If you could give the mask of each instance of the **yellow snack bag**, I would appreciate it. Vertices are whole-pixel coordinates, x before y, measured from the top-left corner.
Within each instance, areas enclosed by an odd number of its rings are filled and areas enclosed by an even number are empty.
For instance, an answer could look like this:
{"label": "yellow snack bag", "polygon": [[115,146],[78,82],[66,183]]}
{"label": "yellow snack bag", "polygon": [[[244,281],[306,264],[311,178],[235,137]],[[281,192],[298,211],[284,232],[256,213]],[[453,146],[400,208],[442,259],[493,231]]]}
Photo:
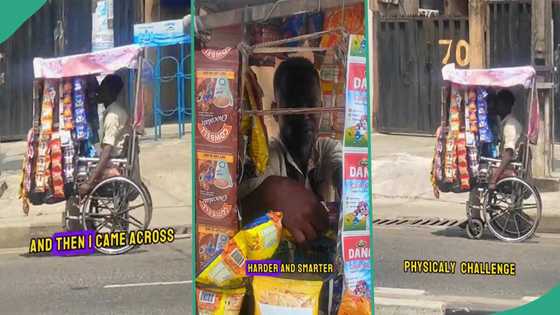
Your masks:
{"label": "yellow snack bag", "polygon": [[201,272],[197,278],[197,282],[206,285],[212,285],[220,287],[229,286],[238,286],[243,283],[243,279],[246,275],[245,268],[246,260],[245,251],[246,253],[246,248],[243,243],[238,243],[234,236],[234,239],[229,240],[222,253],[218,256]]}
{"label": "yellow snack bag", "polygon": [[197,295],[196,295],[198,314],[201,315],[239,315],[241,310],[243,300],[246,290],[245,288],[231,289],[197,288]]}
{"label": "yellow snack bag", "polygon": [[297,280],[272,277],[254,277],[252,285],[255,305],[255,315],[283,315],[287,314],[296,315],[319,315],[319,304],[320,294],[323,282],[321,281]]}
{"label": "yellow snack bag", "polygon": [[201,272],[197,278],[197,282],[201,284],[219,286],[219,287],[236,285],[240,285],[246,276],[246,272],[245,268],[247,259],[258,260],[268,259],[273,255],[279,246],[282,230],[281,222],[282,216],[282,212],[270,212],[266,215],[257,219],[247,226],[228,241],[222,253],[218,256]]}
{"label": "yellow snack bag", "polygon": [[247,258],[253,260],[263,260],[272,257],[279,246],[282,233],[282,227],[281,223],[282,217],[282,212],[270,212],[266,215],[256,220],[239,233],[237,237],[239,242],[245,242],[247,249]]}

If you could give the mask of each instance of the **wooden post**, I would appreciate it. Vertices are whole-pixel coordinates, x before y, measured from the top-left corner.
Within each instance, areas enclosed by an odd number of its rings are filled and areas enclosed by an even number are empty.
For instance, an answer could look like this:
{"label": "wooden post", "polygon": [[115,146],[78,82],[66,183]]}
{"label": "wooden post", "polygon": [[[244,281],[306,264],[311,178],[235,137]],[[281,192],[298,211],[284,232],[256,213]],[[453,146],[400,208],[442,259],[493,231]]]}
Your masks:
{"label": "wooden post", "polygon": [[[368,80],[369,80],[371,112],[371,117],[372,130],[376,130],[377,126],[376,119],[379,107],[379,78],[378,55],[377,25],[379,17],[379,8],[375,0],[369,0],[370,7],[368,11],[369,19],[368,17],[369,25],[365,26],[369,34],[369,68],[370,72]],[[376,3],[373,6],[372,3]]]}
{"label": "wooden post", "polygon": [[552,73],[551,69],[553,60],[551,31],[552,32],[551,22],[552,18],[552,4],[551,0],[532,0],[532,60],[534,65],[538,67],[543,67],[541,71],[537,71],[537,87],[540,87],[537,93],[541,109],[539,136],[539,140],[534,149],[535,153],[533,159],[533,173],[535,177],[539,177],[545,179],[550,177],[552,168],[553,152],[552,121],[552,90],[549,84],[552,79]]}
{"label": "wooden post", "polygon": [[402,8],[404,12],[401,12],[405,15],[417,15],[419,7],[419,0],[408,0],[406,1],[402,1]]}
{"label": "wooden post", "polygon": [[470,68],[485,68],[487,64],[486,57],[486,15],[487,5],[485,0],[468,0],[469,8],[468,12],[469,22],[469,44],[470,64]]}
{"label": "wooden post", "polygon": [[444,4],[444,14],[447,16],[467,16],[469,11],[468,8],[468,0],[446,0]]}
{"label": "wooden post", "polygon": [[[150,85],[146,85],[142,87],[144,90],[144,100],[143,98],[145,108],[144,121],[144,126],[153,126],[153,90]],[[143,17],[144,23],[149,23],[154,21],[157,13],[156,6],[155,2],[160,0],[145,0],[144,5],[144,15]],[[152,49],[145,49],[145,60],[150,62],[153,66],[155,59],[155,51],[152,47]]]}

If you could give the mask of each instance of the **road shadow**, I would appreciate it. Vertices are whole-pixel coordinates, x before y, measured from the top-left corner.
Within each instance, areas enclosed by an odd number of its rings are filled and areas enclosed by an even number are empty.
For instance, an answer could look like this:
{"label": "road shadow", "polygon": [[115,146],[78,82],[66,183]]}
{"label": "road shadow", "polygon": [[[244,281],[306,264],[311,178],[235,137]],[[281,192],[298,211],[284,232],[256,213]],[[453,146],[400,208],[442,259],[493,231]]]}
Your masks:
{"label": "road shadow", "polygon": [[[465,230],[459,227],[452,227],[444,229],[438,230],[431,233],[432,235],[442,237],[449,237],[456,238],[469,239]],[[480,240],[484,241],[503,242],[495,237],[491,232],[486,229],[483,235]],[[531,238],[522,242],[523,244],[532,243],[538,244],[539,243],[538,239],[540,238],[536,235]]]}
{"label": "road shadow", "polygon": [[53,255],[49,252],[37,253],[27,253],[21,254],[18,256],[25,258],[43,258],[47,257],[54,258],[61,258],[84,257],[88,256],[99,257],[113,257],[117,256],[136,255],[148,252],[148,250],[144,249],[133,249],[128,252],[123,254],[115,255],[108,255],[96,252],[92,254],[76,255],[61,256]]}

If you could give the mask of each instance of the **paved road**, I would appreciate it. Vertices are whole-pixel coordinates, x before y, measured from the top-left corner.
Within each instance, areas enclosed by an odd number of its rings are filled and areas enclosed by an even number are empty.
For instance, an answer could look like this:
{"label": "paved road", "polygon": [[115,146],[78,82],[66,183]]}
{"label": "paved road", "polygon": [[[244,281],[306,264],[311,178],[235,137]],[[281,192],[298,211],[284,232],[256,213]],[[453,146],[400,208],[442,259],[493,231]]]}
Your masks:
{"label": "paved road", "polygon": [[118,256],[56,257],[49,256],[37,257],[30,257],[5,250],[0,252],[0,313],[5,314],[162,314],[190,314],[192,309],[191,270],[191,239],[183,239],[167,245],[155,245],[145,246],[127,254]]}
{"label": "paved road", "polygon": [[[425,290],[427,294],[437,295],[469,296],[502,299],[516,299],[541,295],[560,282],[560,238],[556,235],[542,235],[524,243],[514,244],[505,243],[489,237],[477,241],[466,239],[463,230],[456,228],[444,230],[409,228],[385,228],[374,226],[374,254],[376,262],[376,287],[403,288]],[[459,273],[450,275],[438,274],[411,274],[403,272],[403,263],[405,259],[439,260],[470,261],[501,262],[516,262],[517,276],[513,277],[501,276],[466,276]]]}

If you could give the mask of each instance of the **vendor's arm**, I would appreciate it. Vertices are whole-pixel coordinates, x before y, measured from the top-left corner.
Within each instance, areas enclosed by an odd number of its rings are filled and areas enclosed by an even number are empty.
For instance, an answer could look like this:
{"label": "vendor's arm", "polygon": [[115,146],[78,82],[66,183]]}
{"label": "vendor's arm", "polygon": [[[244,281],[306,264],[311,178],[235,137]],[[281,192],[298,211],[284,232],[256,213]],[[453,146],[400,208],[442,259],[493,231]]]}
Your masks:
{"label": "vendor's arm", "polygon": [[504,143],[503,146],[503,151],[501,155],[501,160],[500,165],[493,173],[489,183],[489,189],[496,189],[496,183],[504,171],[508,166],[510,162],[514,160],[514,158],[517,142],[520,136],[516,129],[515,124],[505,124],[503,132],[503,139]]}
{"label": "vendor's arm", "polygon": [[109,111],[106,115],[103,124],[103,137],[101,145],[102,149],[99,162],[92,174],[89,178],[87,183],[80,186],[79,190],[81,195],[88,193],[91,189],[102,176],[109,163],[113,149],[117,144],[119,134],[124,130],[120,123],[119,114],[115,112]]}
{"label": "vendor's arm", "polygon": [[112,146],[107,144],[102,145],[102,149],[99,161],[96,167],[90,176],[89,175],[88,181],[80,186],[80,194],[84,195],[88,193],[91,189],[97,182],[101,178],[104,171],[107,167],[111,158]]}
{"label": "vendor's arm", "polygon": [[497,180],[498,180],[506,168],[513,159],[514,157],[514,152],[511,148],[507,148],[502,152],[502,156],[500,164],[498,168],[494,171],[491,179],[489,184],[489,188],[491,189],[495,189]]}

